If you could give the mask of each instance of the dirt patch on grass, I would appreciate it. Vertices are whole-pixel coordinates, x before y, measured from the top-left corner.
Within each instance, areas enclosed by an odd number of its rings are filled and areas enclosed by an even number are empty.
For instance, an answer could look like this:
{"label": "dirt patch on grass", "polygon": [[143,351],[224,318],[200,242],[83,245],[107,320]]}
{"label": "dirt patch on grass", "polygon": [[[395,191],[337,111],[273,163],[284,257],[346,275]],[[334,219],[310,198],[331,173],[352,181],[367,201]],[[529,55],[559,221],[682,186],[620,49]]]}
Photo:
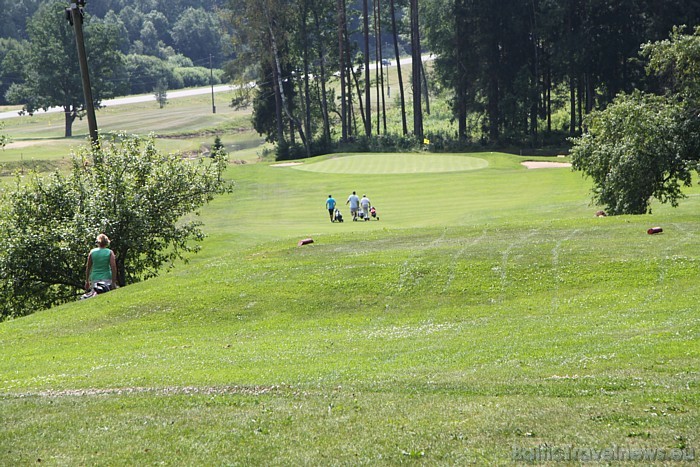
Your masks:
{"label": "dirt patch on grass", "polygon": [[530,169],[553,168],[566,168],[571,167],[571,163],[565,162],[536,161],[526,161],[521,164]]}

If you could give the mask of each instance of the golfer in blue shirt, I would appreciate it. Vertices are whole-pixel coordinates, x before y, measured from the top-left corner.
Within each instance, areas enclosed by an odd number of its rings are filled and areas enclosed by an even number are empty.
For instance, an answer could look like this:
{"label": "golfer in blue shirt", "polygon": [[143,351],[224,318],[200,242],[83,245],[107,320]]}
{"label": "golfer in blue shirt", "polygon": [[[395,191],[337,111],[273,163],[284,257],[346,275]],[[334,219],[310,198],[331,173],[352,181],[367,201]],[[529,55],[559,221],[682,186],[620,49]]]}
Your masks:
{"label": "golfer in blue shirt", "polygon": [[336,205],[336,200],[331,196],[333,195],[328,195],[328,198],[326,202],[326,207],[328,210],[331,222],[334,222],[334,212]]}

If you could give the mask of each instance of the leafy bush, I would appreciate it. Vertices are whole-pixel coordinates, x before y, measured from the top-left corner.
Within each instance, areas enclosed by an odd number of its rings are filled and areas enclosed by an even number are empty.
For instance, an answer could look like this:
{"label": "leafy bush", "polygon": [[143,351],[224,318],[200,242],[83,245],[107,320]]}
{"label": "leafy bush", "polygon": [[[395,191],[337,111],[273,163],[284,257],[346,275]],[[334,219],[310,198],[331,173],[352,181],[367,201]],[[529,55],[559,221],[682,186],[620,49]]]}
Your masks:
{"label": "leafy bush", "polygon": [[183,220],[184,216],[194,213],[216,195],[229,191],[231,187],[221,179],[227,161],[220,151],[213,158],[191,162],[175,154],[165,155],[158,152],[153,138],[120,135],[108,141],[103,139],[100,146],[84,146],[72,158],[72,170],[67,174],[57,171],[44,179],[35,173],[25,177],[17,176],[13,187],[0,186],[0,296],[0,318],[27,314],[36,310],[75,299],[82,291],[86,255],[98,233],[106,233],[112,240],[111,247],[116,255],[119,285],[143,280],[158,274],[159,270],[179,259],[186,260],[184,253],[197,251],[199,247],[191,241],[201,241],[204,236],[197,220]]}
{"label": "leafy bush", "polygon": [[606,207],[606,211],[611,214],[643,214],[651,211],[650,201],[652,197],[675,206],[684,195],[681,190],[681,185],[690,186],[692,179],[690,160],[697,156],[687,151],[692,145],[693,134],[685,131],[683,107],[662,97],[636,92],[630,95],[619,95],[606,110],[592,114],[587,120],[588,132],[575,140],[571,151],[573,168],[583,172],[594,181],[593,201]]}
{"label": "leafy bush", "polygon": [[[179,67],[174,70],[182,79],[184,87],[190,87],[205,86],[211,84],[211,76],[212,74],[209,69],[202,67]],[[219,83],[214,75],[214,85]]]}
{"label": "leafy bush", "polygon": [[680,186],[691,186],[692,172],[700,170],[700,123],[697,116],[700,99],[700,80],[697,75],[700,68],[700,28],[696,28],[692,35],[683,34],[683,28],[674,28],[668,40],[646,44],[642,48],[642,56],[648,59],[647,72],[659,80],[664,95],[658,96],[636,91],[629,95],[621,94],[604,111],[592,114],[587,120],[588,132],[575,140],[571,154],[574,169],[582,171],[593,179],[595,185],[593,197],[595,202],[605,205],[611,214],[640,214],[650,212],[650,199],[655,198],[661,202],[677,206],[678,200],[685,197]]}
{"label": "leafy bush", "polygon": [[156,57],[145,55],[129,54],[126,59],[129,78],[130,89],[132,93],[138,94],[149,93],[153,90],[159,80],[165,80],[168,84],[168,88],[175,89],[182,86],[177,86],[177,80],[173,78],[172,68],[164,61]]}

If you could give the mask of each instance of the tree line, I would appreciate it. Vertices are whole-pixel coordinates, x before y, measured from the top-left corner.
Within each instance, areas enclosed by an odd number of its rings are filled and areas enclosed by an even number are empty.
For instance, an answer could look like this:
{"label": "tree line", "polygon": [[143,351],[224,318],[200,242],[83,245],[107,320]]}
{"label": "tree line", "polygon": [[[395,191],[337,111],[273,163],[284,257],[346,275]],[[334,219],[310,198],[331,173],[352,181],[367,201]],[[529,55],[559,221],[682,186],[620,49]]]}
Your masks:
{"label": "tree line", "polygon": [[[231,56],[230,38],[227,27],[219,11],[221,1],[209,2],[206,7],[192,0],[148,0],[137,2],[130,0],[87,1],[83,11],[85,38],[95,103],[99,107],[100,100],[120,95],[150,93],[157,89],[169,89],[216,84],[226,80],[221,67]],[[82,93],[74,35],[64,13],[69,2],[58,0],[0,0],[5,15],[0,20],[0,104],[22,104],[28,114],[40,108],[59,106],[64,108],[66,116],[66,136],[70,136],[72,123],[83,110]]]}
{"label": "tree line", "polygon": [[[583,133],[585,115],[608,105],[618,93],[638,89],[652,91],[657,84],[647,76],[638,54],[641,44],[665,39],[675,25],[695,26],[700,18],[700,0],[509,0],[277,0],[215,0],[205,7],[191,0],[110,0],[86,3],[86,37],[98,101],[116,95],[210,84],[209,66],[221,67],[214,80],[256,81],[255,91],[239,96],[232,105],[253,103],[253,126],[270,141],[277,142],[280,157],[296,157],[325,152],[338,143],[358,142],[358,148],[381,144],[408,145],[428,139],[456,144],[527,145],[535,147],[564,144],[568,137]],[[67,124],[81,112],[80,94],[66,78],[58,81],[54,75],[64,70],[77,76],[72,59],[70,31],[60,15],[67,1],[0,0],[7,13],[0,21],[0,101],[24,104],[28,112],[51,103],[65,107]],[[430,96],[448,100],[456,131],[424,135],[423,116],[430,113]],[[386,86],[388,62],[395,67],[399,91],[390,96]],[[61,89],[36,87],[41,82],[65,82]],[[428,67],[419,58],[425,52],[436,58]],[[411,56],[410,66],[399,61]],[[68,61],[58,66],[58,56]]]}
{"label": "tree line", "polygon": [[[192,0],[86,0],[85,5],[85,12],[92,19],[97,19],[114,26],[116,30],[119,49],[122,53],[146,54],[163,58],[176,53],[182,54],[196,63],[208,62],[211,54],[216,65],[220,65],[226,58],[226,47],[227,37],[225,25],[220,22],[218,11],[223,5],[223,0],[212,0],[204,5],[200,2]],[[7,40],[25,41],[30,39],[29,25],[36,13],[50,1],[42,0],[0,0],[0,6],[4,14],[0,19],[0,38]],[[68,7],[70,2],[65,0],[55,2],[64,7]],[[54,20],[61,21],[62,15],[54,18]]]}
{"label": "tree line", "polygon": [[[429,96],[436,93],[449,100],[457,131],[449,135],[428,135],[431,140],[443,138],[466,143],[509,144],[537,146],[564,143],[568,137],[582,133],[585,115],[610,103],[619,92],[653,88],[657,84],[646,75],[639,53],[641,44],[666,38],[676,24],[696,25],[700,16],[700,1],[672,0],[661,3],[650,0],[435,0],[320,0],[228,0],[228,10],[237,12],[232,18],[236,68],[240,71],[254,67],[259,86],[254,96],[255,128],[283,148],[298,148],[288,156],[295,157],[324,150],[330,140],[339,141],[375,140],[377,136],[391,137],[386,125],[387,99],[384,89],[385,76],[381,63],[390,60],[396,65],[401,93],[397,98],[399,136],[409,135],[422,142],[424,136],[422,116],[430,110]],[[423,50],[436,58],[430,71],[418,58]],[[413,56],[412,65],[401,67],[400,57]]]}

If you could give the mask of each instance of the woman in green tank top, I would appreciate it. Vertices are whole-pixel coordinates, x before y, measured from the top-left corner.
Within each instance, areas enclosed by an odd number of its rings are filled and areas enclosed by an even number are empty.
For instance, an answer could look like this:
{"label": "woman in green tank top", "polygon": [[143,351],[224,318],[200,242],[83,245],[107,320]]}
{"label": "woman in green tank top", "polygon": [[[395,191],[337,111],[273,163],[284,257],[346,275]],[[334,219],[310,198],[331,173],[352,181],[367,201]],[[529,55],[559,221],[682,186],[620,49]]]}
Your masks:
{"label": "woman in green tank top", "polygon": [[116,260],[113,251],[108,248],[110,241],[108,237],[104,234],[97,235],[96,243],[97,247],[91,250],[87,258],[86,273],[86,281],[85,286],[86,290],[90,290],[94,286],[95,282],[104,282],[112,288],[116,288],[117,284],[117,273]]}

